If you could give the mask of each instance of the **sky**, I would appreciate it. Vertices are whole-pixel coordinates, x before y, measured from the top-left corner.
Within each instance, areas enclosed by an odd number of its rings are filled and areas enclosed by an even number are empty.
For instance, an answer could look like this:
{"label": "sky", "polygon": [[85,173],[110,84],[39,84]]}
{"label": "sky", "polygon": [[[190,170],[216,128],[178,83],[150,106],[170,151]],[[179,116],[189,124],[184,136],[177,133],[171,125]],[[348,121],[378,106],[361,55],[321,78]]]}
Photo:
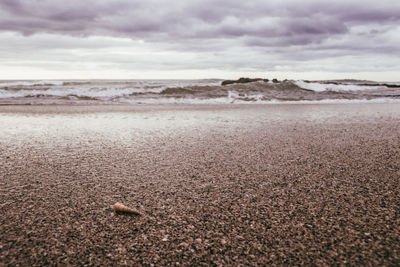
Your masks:
{"label": "sky", "polygon": [[253,77],[321,80],[349,78],[383,81],[400,81],[400,0],[394,0],[317,0],[134,0],[0,0],[0,79],[180,79]]}

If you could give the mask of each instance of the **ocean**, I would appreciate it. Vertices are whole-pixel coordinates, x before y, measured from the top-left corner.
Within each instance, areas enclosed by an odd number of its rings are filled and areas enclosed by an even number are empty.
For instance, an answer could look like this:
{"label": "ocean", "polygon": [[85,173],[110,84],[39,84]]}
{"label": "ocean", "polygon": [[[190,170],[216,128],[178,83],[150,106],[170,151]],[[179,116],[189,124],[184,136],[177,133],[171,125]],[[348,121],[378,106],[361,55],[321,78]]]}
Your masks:
{"label": "ocean", "polygon": [[116,104],[233,104],[242,104],[307,103],[325,103],[400,102],[400,83],[384,83],[368,81],[350,80],[311,81],[297,80],[271,81],[263,80],[247,83],[237,83],[221,86],[222,80],[216,79],[204,79],[202,80],[28,80],[7,80],[0,81],[0,104]]}

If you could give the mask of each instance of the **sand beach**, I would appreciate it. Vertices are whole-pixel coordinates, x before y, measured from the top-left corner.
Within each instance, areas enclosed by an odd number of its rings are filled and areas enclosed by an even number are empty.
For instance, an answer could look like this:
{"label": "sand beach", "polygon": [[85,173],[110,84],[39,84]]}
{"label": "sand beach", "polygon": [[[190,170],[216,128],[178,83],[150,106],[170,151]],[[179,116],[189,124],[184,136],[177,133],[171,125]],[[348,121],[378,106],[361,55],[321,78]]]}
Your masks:
{"label": "sand beach", "polygon": [[[190,105],[2,105],[0,109],[0,265],[44,266],[49,265],[197,265],[350,265],[397,266],[400,262],[400,104],[369,104]],[[142,211],[143,216],[116,215],[112,207],[116,201]]]}

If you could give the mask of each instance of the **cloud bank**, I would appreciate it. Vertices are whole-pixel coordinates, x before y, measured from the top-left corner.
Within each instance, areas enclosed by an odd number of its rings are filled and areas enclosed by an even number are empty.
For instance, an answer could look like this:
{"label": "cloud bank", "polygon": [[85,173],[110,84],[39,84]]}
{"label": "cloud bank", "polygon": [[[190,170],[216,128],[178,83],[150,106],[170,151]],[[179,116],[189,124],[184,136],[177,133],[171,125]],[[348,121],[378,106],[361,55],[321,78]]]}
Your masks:
{"label": "cloud bank", "polygon": [[173,71],[177,72],[190,70],[202,72],[202,76],[215,77],[212,72],[217,70],[235,73],[246,71],[288,73],[292,72],[365,73],[388,73],[387,77],[400,70],[400,2],[396,0],[367,1],[350,0],[329,2],[325,1],[265,0],[234,1],[222,0],[215,1],[207,0],[174,1],[170,0],[108,0],[67,1],[51,0],[1,0],[0,5],[0,60],[3,73],[14,73],[18,68],[35,70],[35,73],[51,73],[59,63],[61,69],[80,69],[94,73],[106,68],[122,75],[134,75],[141,72]]}

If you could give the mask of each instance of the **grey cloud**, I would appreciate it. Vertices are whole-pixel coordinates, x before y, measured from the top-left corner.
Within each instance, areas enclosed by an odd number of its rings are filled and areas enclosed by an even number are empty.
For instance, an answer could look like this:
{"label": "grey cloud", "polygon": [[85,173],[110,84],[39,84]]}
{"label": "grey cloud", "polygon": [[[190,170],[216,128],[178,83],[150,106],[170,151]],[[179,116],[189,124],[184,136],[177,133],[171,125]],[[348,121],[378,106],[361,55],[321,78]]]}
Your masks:
{"label": "grey cloud", "polygon": [[[322,3],[321,1],[261,1],[257,0],[249,1],[177,1],[154,0],[144,1],[125,1],[121,0],[107,1],[65,1],[5,0],[0,2],[0,6],[3,10],[0,25],[0,29],[29,33],[46,32],[62,34],[122,36],[130,38],[168,39],[181,38],[234,38],[238,36],[264,37],[294,35],[342,34],[347,32],[347,23],[379,22],[388,23],[400,20],[400,5],[395,1],[384,1],[378,5],[371,1],[365,1],[360,6],[359,1],[335,1],[335,4]],[[262,23],[265,18],[274,18],[274,24],[266,25]]]}
{"label": "grey cloud", "polygon": [[[128,68],[134,61],[149,67],[158,65],[162,67],[185,68],[188,60],[196,68],[222,68],[231,69],[245,67],[263,69],[274,69],[277,65],[291,66],[296,70],[304,62],[313,62],[306,68],[327,69],[356,69],[357,62],[364,62],[357,67],[361,69],[370,69],[363,57],[370,62],[375,61],[393,70],[399,67],[395,62],[400,54],[400,28],[400,0],[382,0],[378,2],[370,0],[339,0],[330,2],[317,0],[250,0],[246,1],[224,0],[192,0],[184,1],[162,0],[31,0],[0,0],[0,50],[7,51],[9,55],[0,54],[0,58],[12,58],[18,49],[26,51],[25,57],[29,57],[29,52],[39,51],[50,58],[59,59],[51,50],[58,49],[63,50],[67,56],[60,60],[85,60],[80,56],[74,57],[73,50],[93,50],[89,60],[96,62],[114,62],[119,66]],[[167,51],[175,54],[171,57],[163,56],[159,63],[154,59],[129,55],[111,54],[106,56],[94,51],[114,47],[124,47],[125,51],[135,50],[140,39],[153,51]],[[334,65],[335,61],[351,60],[349,66]],[[9,36],[9,33],[18,33],[28,37]],[[188,59],[186,53],[196,53]],[[176,55],[181,56],[182,60],[176,59]],[[379,59],[376,55],[386,55]]]}

